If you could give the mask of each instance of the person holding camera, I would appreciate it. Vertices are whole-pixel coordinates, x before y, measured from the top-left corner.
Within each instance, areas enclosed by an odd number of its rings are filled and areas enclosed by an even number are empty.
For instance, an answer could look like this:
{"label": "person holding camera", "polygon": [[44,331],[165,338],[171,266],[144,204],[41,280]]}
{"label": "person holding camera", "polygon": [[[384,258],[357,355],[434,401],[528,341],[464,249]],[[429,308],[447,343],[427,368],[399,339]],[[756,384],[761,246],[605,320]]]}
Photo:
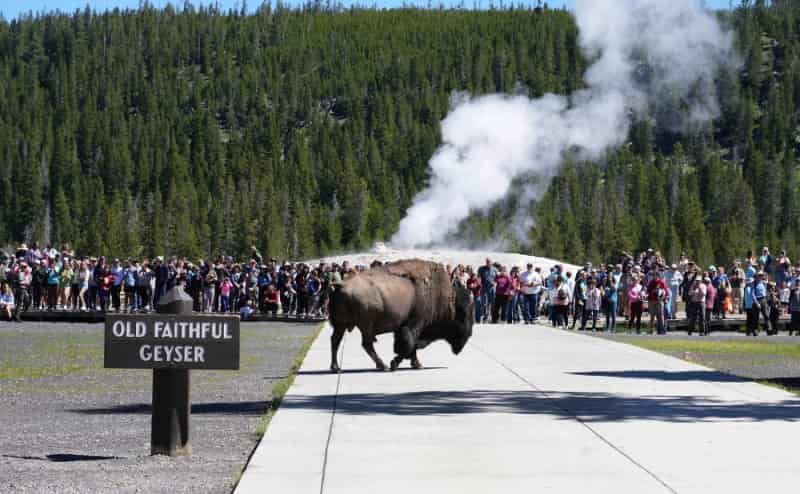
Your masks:
{"label": "person holding camera", "polygon": [[691,335],[696,325],[699,324],[699,331],[701,335],[706,335],[707,331],[706,327],[705,312],[707,288],[700,276],[695,276],[689,289],[688,294],[688,304],[687,308],[688,324],[688,334]]}

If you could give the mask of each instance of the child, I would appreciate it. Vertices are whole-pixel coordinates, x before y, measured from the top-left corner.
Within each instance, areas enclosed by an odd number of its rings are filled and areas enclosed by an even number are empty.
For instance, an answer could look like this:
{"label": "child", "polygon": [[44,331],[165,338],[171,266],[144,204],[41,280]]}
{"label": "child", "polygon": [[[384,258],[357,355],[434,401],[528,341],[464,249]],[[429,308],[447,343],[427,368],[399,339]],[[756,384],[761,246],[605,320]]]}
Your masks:
{"label": "child", "polygon": [[596,282],[593,278],[589,280],[581,325],[581,330],[585,330],[587,320],[590,316],[592,320],[592,331],[596,330],[598,315],[602,299],[602,294],[600,290],[596,285]]}
{"label": "child", "polygon": [[788,309],[791,290],[790,290],[788,281],[782,281],[779,296],[781,308],[781,313],[789,313]]}
{"label": "child", "polygon": [[11,321],[13,317],[13,313],[15,306],[15,301],[13,293],[10,286],[6,283],[3,287],[2,293],[0,293],[0,311],[5,312],[9,321]]}
{"label": "child", "polygon": [[230,308],[230,297],[231,291],[233,287],[233,283],[230,281],[229,277],[225,276],[220,286],[220,293],[222,305],[222,312],[229,312]]}

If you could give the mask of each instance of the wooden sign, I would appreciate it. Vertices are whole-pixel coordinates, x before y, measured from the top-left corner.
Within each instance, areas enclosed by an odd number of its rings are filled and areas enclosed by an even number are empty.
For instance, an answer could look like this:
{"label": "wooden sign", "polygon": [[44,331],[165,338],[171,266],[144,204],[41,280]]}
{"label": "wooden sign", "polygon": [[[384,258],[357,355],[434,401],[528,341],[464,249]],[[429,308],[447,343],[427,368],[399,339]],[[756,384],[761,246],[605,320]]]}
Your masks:
{"label": "wooden sign", "polygon": [[151,315],[133,315],[107,314],[105,325],[105,344],[104,363],[106,368],[198,369],[239,369],[239,353],[240,345],[239,316],[149,314]]}

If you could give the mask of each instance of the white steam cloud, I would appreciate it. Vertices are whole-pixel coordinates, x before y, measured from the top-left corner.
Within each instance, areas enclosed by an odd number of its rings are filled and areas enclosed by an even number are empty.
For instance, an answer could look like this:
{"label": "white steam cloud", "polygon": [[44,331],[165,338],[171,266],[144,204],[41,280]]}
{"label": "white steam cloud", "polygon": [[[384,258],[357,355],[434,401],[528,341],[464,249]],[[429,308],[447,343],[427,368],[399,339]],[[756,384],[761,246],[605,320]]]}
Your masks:
{"label": "white steam cloud", "polygon": [[628,136],[631,113],[642,113],[654,98],[664,95],[690,103],[689,120],[703,121],[714,117],[718,111],[712,77],[717,69],[735,59],[732,33],[722,29],[713,13],[705,9],[700,0],[578,0],[575,11],[582,51],[592,62],[585,75],[586,88],[567,97],[552,94],[533,100],[523,96],[491,95],[473,98],[460,93],[453,98],[451,112],[442,122],[443,143],[430,160],[431,176],[429,187],[416,197],[392,242],[395,246],[412,247],[441,243],[473,211],[484,210],[507,195],[514,179],[524,174],[552,175],[557,169],[565,151],[575,151],[584,159],[600,158],[611,148],[621,145]]}

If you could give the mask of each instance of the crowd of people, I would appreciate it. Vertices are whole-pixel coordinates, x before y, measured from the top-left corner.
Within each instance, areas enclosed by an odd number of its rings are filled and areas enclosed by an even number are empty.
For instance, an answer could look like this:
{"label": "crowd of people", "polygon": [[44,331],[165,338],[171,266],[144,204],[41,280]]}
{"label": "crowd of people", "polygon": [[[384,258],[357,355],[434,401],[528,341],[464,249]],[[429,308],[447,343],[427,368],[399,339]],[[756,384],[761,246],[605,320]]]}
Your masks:
{"label": "crowd of people", "polygon": [[332,263],[323,263],[313,266],[302,263],[280,262],[276,259],[265,260],[254,247],[248,260],[238,261],[229,256],[220,256],[214,261],[201,260],[195,263],[183,258],[158,256],[152,259],[108,259],[103,256],[77,256],[66,246],[59,250],[49,246],[42,247],[34,243],[29,247],[22,243],[14,255],[0,257],[0,312],[9,319],[19,319],[22,312],[32,309],[52,311],[149,312],[154,310],[160,300],[175,284],[181,284],[194,301],[194,310],[200,312],[240,313],[244,320],[258,313],[306,318],[325,318],[327,313],[327,286],[367,267]]}
{"label": "crowd of people", "polygon": [[[588,262],[574,273],[557,264],[546,271],[529,263],[525,268],[503,266],[488,259],[477,269],[464,265],[447,266],[453,281],[474,294],[476,322],[535,324],[544,316],[556,327],[615,331],[621,321],[629,332],[641,333],[643,313],[648,313],[650,331],[665,335],[668,320],[677,319],[680,301],[691,333],[708,334],[710,321],[734,314],[747,314],[747,335],[757,335],[762,318],[768,334],[776,334],[780,316],[790,314],[789,331],[800,333],[800,263],[794,266],[784,251],[773,257],[766,246],[758,257],[751,252],[727,266],[702,268],[683,254],[676,263],[668,264],[660,253],[651,249],[634,256],[623,252],[617,262],[595,266]],[[29,247],[22,243],[13,255],[0,255],[0,314],[10,320],[31,309],[54,311],[148,312],[154,310],[162,296],[176,284],[183,285],[198,312],[239,313],[244,320],[257,313],[308,318],[326,318],[328,287],[369,267],[351,265],[347,262],[312,265],[263,258],[254,247],[248,259],[238,261],[229,256],[220,256],[215,260],[191,262],[184,258],[121,259],[75,255],[67,245],[59,249],[34,243]]]}
{"label": "crowd of people", "polygon": [[[648,312],[650,332],[667,334],[667,320],[678,319],[679,302],[683,306],[689,333],[708,334],[712,319],[723,319],[732,314],[746,314],[747,335],[757,336],[762,318],[768,334],[776,334],[781,315],[790,315],[789,331],[800,333],[800,262],[794,266],[784,251],[774,257],[765,246],[759,256],[750,251],[741,259],[735,259],[729,267],[711,265],[705,269],[682,254],[676,263],[668,264],[660,253],[651,249],[634,256],[623,252],[617,263],[601,264],[596,268],[590,263],[572,273],[558,263],[546,272],[530,264],[523,270],[516,266],[509,268],[488,260],[476,271],[470,266],[456,266],[452,272],[453,280],[472,292],[475,300],[475,322],[536,323],[543,314],[555,326],[596,330],[617,330],[618,321],[623,321],[627,331],[641,333],[643,313]],[[601,327],[597,325],[601,315],[606,323]]]}

